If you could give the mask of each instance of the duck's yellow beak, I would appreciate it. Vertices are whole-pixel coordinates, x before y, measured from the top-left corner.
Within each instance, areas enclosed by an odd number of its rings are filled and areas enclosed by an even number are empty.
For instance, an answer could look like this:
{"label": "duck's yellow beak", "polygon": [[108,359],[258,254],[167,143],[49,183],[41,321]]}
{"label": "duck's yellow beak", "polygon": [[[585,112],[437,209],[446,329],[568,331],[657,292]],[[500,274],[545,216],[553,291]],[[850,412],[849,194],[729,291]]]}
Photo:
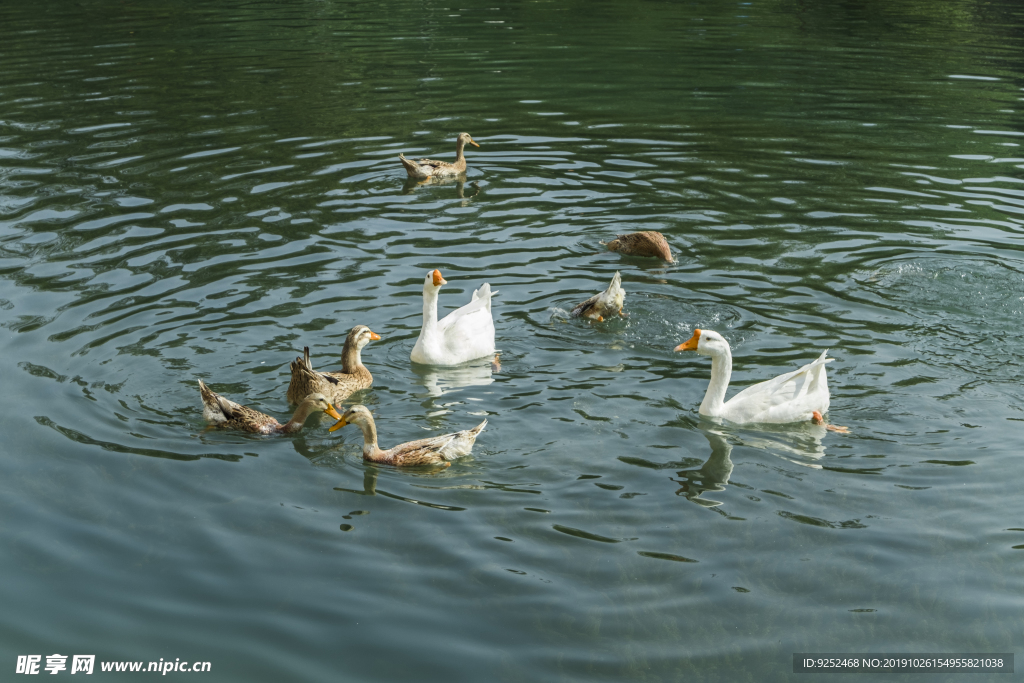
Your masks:
{"label": "duck's yellow beak", "polygon": [[371,331],[370,334],[370,340],[381,340],[381,336]]}
{"label": "duck's yellow beak", "polygon": [[334,406],[330,406],[327,410],[323,411],[331,417],[335,419],[341,419],[342,416],[338,413]]}
{"label": "duck's yellow beak", "polygon": [[481,146],[473,140],[469,138],[468,142],[473,145],[479,148]]}
{"label": "duck's yellow beak", "polygon": [[695,329],[694,334],[689,340],[677,346],[674,350],[675,352],[690,350],[696,350],[697,348],[701,333],[701,329]]}
{"label": "duck's yellow beak", "polygon": [[442,276],[441,272],[436,268],[433,272],[433,282],[434,286],[440,286],[448,283]]}
{"label": "duck's yellow beak", "polygon": [[329,428],[329,432],[333,432],[347,425],[348,424],[343,416],[334,415],[334,417],[338,417],[340,418],[338,422]]}

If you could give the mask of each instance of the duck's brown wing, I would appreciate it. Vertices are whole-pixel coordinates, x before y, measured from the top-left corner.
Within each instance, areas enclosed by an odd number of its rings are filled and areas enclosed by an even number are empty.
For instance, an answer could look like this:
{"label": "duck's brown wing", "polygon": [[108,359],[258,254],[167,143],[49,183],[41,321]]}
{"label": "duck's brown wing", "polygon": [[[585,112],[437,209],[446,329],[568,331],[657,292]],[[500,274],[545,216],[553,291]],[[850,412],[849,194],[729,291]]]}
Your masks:
{"label": "duck's brown wing", "polygon": [[383,452],[384,457],[382,461],[398,466],[411,466],[446,463],[446,459],[442,453],[443,449],[458,437],[458,432],[439,436],[422,439],[401,444]]}
{"label": "duck's brown wing", "polygon": [[236,404],[234,404],[234,413],[232,417],[225,425],[245,431],[256,433],[270,433],[278,430],[281,426],[277,419],[249,407]]}
{"label": "duck's brown wing", "polygon": [[209,422],[231,428],[257,433],[266,433],[278,429],[281,425],[275,418],[243,405],[234,402],[218,394],[210,389],[200,380],[200,386],[204,407],[204,416]]}
{"label": "duck's brown wing", "polygon": [[423,158],[416,161],[420,165],[430,166],[435,168],[439,168],[448,164],[445,162]]}
{"label": "duck's brown wing", "polygon": [[348,398],[351,394],[372,384],[372,378],[368,372],[361,374],[354,374],[323,372],[315,371],[312,367],[310,360],[308,347],[304,347],[304,358],[297,358],[291,365],[292,376],[289,386],[287,397],[290,402],[297,405],[307,396],[312,393],[321,393],[328,397],[332,402],[339,402]]}
{"label": "duck's brown wing", "polygon": [[582,317],[595,312],[595,308],[600,296],[600,294],[594,296],[579,304],[573,308],[570,314],[571,317]]}

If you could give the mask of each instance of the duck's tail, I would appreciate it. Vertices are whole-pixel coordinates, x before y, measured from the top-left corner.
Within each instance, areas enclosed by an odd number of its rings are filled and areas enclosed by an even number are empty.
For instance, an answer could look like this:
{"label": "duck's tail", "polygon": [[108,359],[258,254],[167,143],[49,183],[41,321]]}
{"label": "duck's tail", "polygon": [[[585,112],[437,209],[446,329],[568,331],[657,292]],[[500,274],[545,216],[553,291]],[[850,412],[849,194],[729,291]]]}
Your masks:
{"label": "duck's tail", "polygon": [[471,430],[468,430],[468,434],[474,439],[483,431],[486,426],[488,421],[486,419]]}
{"label": "duck's tail", "polygon": [[204,407],[204,417],[210,424],[219,424],[225,422],[233,415],[235,404],[213,391],[200,379],[198,381],[201,393],[201,396]]}
{"label": "duck's tail", "polygon": [[424,175],[420,169],[418,164],[405,158],[403,153],[400,153],[399,157],[401,162],[405,168],[409,177],[416,178],[420,178]]}
{"label": "duck's tail", "polygon": [[306,370],[312,372],[312,368],[310,359],[309,348],[308,346],[304,348],[304,353],[302,357],[298,357],[290,364],[290,368],[293,374],[301,370]]}

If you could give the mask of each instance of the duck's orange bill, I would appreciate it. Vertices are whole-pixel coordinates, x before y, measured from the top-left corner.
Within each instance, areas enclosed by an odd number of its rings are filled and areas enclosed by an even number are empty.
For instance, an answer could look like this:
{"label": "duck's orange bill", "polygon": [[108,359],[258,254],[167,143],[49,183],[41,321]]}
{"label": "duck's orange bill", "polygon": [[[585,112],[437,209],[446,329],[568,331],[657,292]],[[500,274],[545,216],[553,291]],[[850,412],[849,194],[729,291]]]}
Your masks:
{"label": "duck's orange bill", "polygon": [[323,411],[331,417],[335,419],[341,419],[341,416],[333,406],[330,406],[327,410]]}
{"label": "duck's orange bill", "polygon": [[701,333],[701,329],[695,329],[693,336],[685,342],[677,346],[674,350],[675,352],[690,350],[696,350],[697,348]]}
{"label": "duck's orange bill", "polygon": [[479,148],[480,146],[479,144],[474,141],[475,140],[470,139],[469,142],[471,144]]}
{"label": "duck's orange bill", "polygon": [[333,432],[345,426],[349,423],[347,423],[344,417],[340,416],[334,415],[334,417],[340,417],[339,422],[329,428],[329,432]]}
{"label": "duck's orange bill", "polygon": [[441,273],[437,268],[433,272],[433,282],[434,286],[440,286],[444,284],[447,284],[446,280],[442,277]]}
{"label": "duck's orange bill", "polygon": [[370,336],[370,340],[381,340],[381,336],[371,331]]}

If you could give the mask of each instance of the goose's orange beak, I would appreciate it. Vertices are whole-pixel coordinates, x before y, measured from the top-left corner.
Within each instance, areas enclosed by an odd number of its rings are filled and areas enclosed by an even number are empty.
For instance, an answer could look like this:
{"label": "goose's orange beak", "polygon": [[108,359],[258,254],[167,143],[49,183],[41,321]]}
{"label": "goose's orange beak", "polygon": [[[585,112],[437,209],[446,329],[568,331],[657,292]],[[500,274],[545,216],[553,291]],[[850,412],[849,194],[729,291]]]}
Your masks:
{"label": "goose's orange beak", "polygon": [[342,419],[342,417],[332,405],[327,410],[323,411],[331,417],[335,419]]}
{"label": "goose's orange beak", "polygon": [[695,329],[693,336],[685,342],[677,346],[674,350],[675,352],[690,350],[696,350],[697,348],[701,333],[701,329]]}
{"label": "goose's orange beak", "polygon": [[440,286],[448,283],[442,276],[441,272],[436,268],[433,272],[433,282],[434,286]]}
{"label": "goose's orange beak", "polygon": [[381,340],[381,336],[374,332],[370,331],[370,340]]}
{"label": "goose's orange beak", "polygon": [[343,416],[335,415],[331,417],[338,417],[339,421],[335,424],[329,428],[329,432],[333,432],[347,425],[348,424]]}

